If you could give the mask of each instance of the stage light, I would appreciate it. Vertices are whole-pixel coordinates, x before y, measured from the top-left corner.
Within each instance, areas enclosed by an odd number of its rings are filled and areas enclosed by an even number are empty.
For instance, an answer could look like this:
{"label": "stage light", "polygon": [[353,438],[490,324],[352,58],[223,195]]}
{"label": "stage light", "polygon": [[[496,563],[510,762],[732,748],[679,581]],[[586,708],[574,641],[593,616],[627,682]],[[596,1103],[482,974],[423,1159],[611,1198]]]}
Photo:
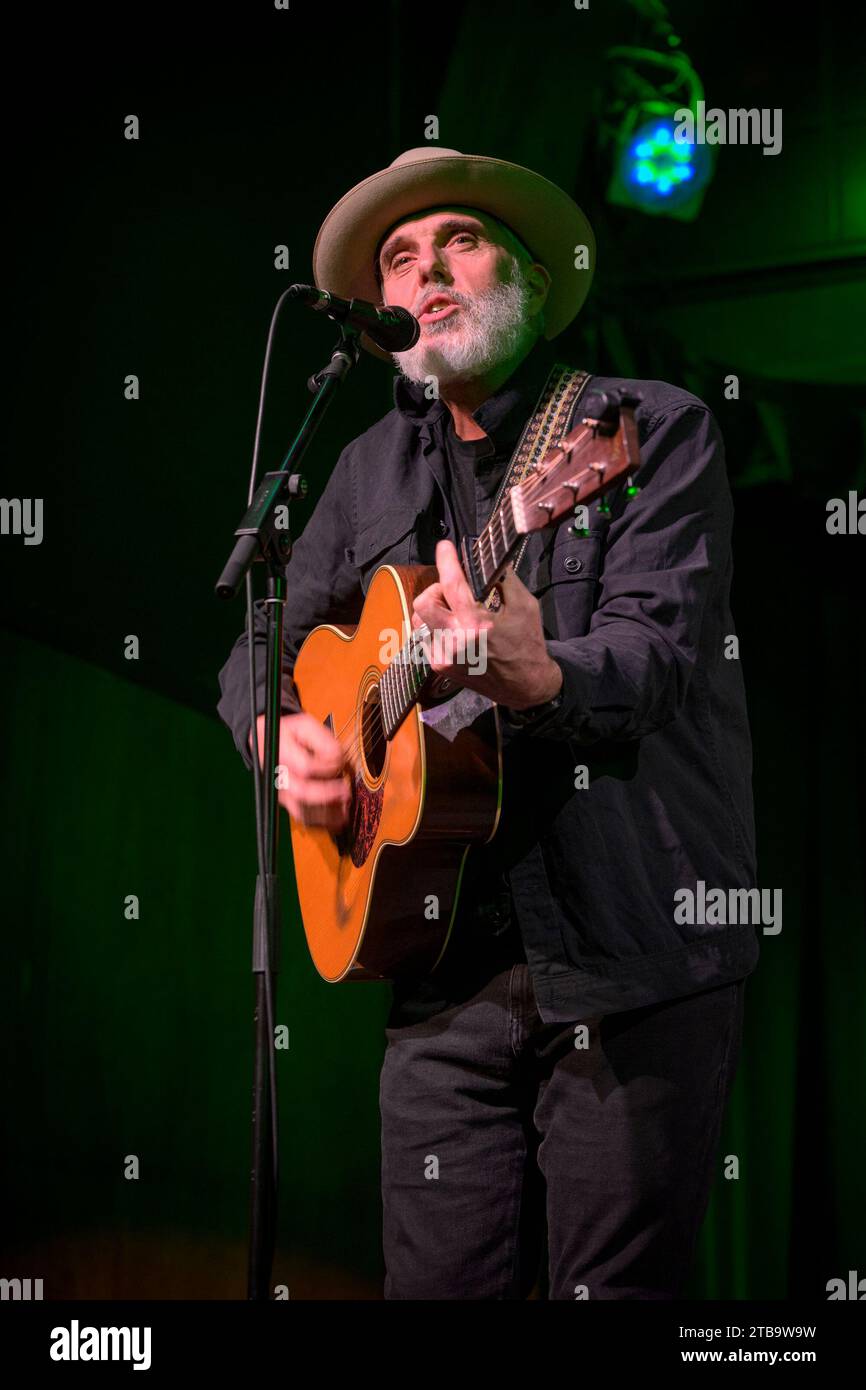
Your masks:
{"label": "stage light", "polygon": [[[607,201],[652,215],[688,221],[696,218],[714,170],[712,146],[679,139],[686,129],[685,116],[696,111],[698,101],[703,99],[703,86],[686,53],[618,46],[607,51],[610,79],[600,130],[601,149],[613,163]],[[679,42],[675,35],[667,34],[667,43]]]}
{"label": "stage light", "polygon": [[624,130],[617,153],[617,164],[608,194],[609,201],[638,208],[644,212],[690,219],[696,215],[702,200],[704,190],[712,175],[712,160],[709,146],[677,140],[678,123],[672,109],[665,114],[654,114],[644,120],[630,133]]}

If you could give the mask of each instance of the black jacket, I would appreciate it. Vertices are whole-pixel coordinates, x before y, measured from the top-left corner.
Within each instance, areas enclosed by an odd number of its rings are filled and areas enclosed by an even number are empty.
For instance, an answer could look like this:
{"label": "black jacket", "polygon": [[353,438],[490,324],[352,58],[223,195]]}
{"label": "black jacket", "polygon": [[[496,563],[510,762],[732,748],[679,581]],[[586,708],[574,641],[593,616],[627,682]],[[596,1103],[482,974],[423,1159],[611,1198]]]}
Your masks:
{"label": "black jacket", "polygon": [[[639,392],[640,493],[628,501],[622,488],[609,497],[610,516],[594,512],[588,538],[569,534],[570,519],[530,539],[518,574],[539,599],[550,653],[563,670],[562,704],[534,728],[516,730],[503,712],[505,777],[502,825],[492,844],[474,857],[479,873],[506,872],[542,1019],[551,1022],[616,1012],[674,998],[741,977],[755,968],[759,949],[755,925],[682,924],[677,890],[750,888],[756,884],[750,740],[740,662],[732,653],[735,630],[730,610],[732,504],[719,429],[708,407],[696,397],[665,382],[592,377],[586,391],[624,385]],[[398,375],[394,409],[344,449],[290,560],[285,654],[289,670],[306,633],[319,622],[357,622],[369,578],[382,563],[431,563],[438,538],[455,534],[445,442],[448,409]],[[514,448],[557,352],[542,340],[502,388],[473,414],[501,454]],[[221,673],[218,711],[250,766],[246,636],[240,636]],[[284,677],[284,709],[298,708],[289,676]],[[264,651],[258,666],[259,712],[264,708]],[[588,786],[575,788],[580,766],[588,769]],[[263,641],[264,615],[259,604],[255,621]]]}

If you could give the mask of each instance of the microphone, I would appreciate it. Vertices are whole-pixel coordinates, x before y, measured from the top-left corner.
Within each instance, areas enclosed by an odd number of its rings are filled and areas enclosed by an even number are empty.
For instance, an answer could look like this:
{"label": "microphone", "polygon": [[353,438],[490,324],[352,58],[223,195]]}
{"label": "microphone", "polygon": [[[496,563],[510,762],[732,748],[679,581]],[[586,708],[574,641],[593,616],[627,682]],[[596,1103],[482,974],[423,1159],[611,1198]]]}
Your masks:
{"label": "microphone", "polygon": [[387,306],[381,309],[361,299],[345,300],[309,285],[295,284],[288,289],[288,297],[299,300],[315,310],[321,312],[340,323],[346,322],[363,331],[381,348],[390,353],[405,351],[416,343],[420,335],[420,323],[407,309],[397,306]]}

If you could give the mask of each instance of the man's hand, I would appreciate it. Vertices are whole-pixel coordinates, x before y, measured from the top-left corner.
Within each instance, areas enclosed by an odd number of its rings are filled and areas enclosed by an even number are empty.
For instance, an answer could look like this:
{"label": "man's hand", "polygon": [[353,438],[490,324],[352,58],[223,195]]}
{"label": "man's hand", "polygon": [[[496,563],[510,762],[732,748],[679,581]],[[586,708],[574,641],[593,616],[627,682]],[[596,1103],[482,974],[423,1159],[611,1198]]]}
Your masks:
{"label": "man's hand", "polygon": [[[280,723],[278,764],[285,769],[283,780],[288,784],[278,790],[278,801],[294,819],[305,825],[319,826],[335,832],[346,826],[351,799],[351,786],[346,770],[346,756],[342,746],[334,735],[311,714],[301,713],[281,716]],[[257,734],[260,764],[264,770],[265,732],[265,718],[263,714],[257,718]],[[249,741],[252,753],[252,730]]]}
{"label": "man's hand", "polygon": [[[436,673],[448,676],[455,684],[467,686],[508,708],[522,709],[545,703],[557,694],[562,684],[562,670],[547,652],[538,602],[509,566],[504,580],[498,585],[502,603],[495,613],[476,600],[463,572],[455,546],[449,541],[438,542],[435,555],[440,580],[417,595],[413,607],[413,627],[426,624],[433,638],[439,633],[442,653],[439,657],[434,639],[427,662]],[[486,670],[479,658],[484,656],[486,643]]]}

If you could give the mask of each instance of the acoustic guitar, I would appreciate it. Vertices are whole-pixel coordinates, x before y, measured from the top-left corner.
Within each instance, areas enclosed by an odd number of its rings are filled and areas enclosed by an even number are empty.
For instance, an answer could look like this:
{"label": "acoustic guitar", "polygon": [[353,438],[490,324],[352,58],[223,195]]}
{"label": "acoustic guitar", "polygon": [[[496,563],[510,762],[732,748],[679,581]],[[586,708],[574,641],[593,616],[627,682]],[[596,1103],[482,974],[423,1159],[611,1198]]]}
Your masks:
{"label": "acoustic guitar", "polygon": [[[383,566],[374,573],[357,626],[321,625],[310,632],[297,655],[293,676],[302,708],[323,722],[344,746],[353,793],[348,827],[337,833],[291,821],[291,836],[300,906],[308,945],[317,970],[327,982],[424,977],[439,963],[451,936],[466,857],[472,845],[492,838],[498,825],[502,798],[502,758],[499,720],[495,704],[466,685],[454,689],[427,665],[434,636],[423,626],[412,631],[413,598],[438,578],[435,566]],[[589,505],[623,482],[631,494],[640,460],[634,410],[640,399],[621,391],[589,394],[579,424],[503,496],[480,535],[462,540],[461,562],[477,600],[487,600],[526,536],[552,526],[573,510],[579,535],[586,525]]]}

